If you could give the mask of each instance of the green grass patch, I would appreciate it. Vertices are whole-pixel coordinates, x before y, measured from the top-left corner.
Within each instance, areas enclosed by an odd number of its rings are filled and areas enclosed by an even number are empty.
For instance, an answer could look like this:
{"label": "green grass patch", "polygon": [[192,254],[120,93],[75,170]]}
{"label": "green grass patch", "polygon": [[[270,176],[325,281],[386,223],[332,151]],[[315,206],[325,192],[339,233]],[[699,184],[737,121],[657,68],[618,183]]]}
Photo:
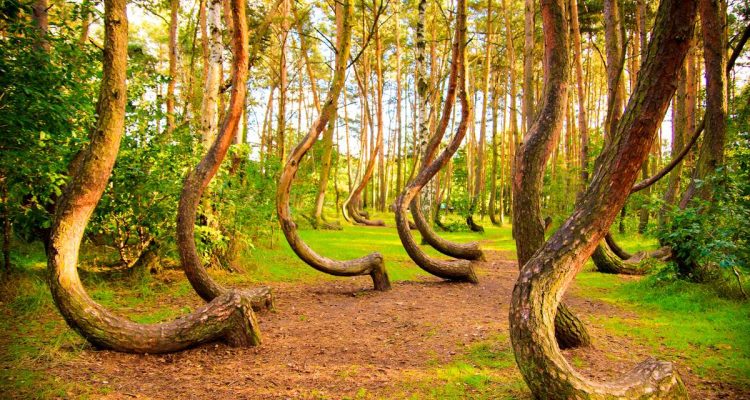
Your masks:
{"label": "green grass patch", "polygon": [[612,333],[630,338],[639,343],[644,343],[651,347],[656,355],[669,359],[677,356],[700,376],[750,386],[750,330],[750,303],[722,299],[708,286],[678,280],[665,282],[651,276],[640,279],[627,278],[593,272],[583,272],[576,277],[577,294],[615,304],[634,314],[638,318],[610,317],[600,317],[594,319]]}
{"label": "green grass patch", "polygon": [[405,374],[405,380],[395,393],[388,393],[392,398],[426,399],[523,399],[530,398],[530,393],[516,367],[509,339],[506,335],[500,335],[492,339],[473,344],[467,349],[466,353],[458,357],[452,362],[442,365],[435,365],[427,371],[415,371]]}

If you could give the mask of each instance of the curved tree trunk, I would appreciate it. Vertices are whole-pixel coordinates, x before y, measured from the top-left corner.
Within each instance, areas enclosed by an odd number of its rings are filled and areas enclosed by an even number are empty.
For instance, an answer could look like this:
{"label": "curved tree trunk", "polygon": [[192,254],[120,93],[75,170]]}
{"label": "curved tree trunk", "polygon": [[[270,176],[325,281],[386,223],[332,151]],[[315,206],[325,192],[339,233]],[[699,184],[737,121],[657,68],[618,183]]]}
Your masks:
{"label": "curved tree trunk", "polygon": [[291,153],[282,172],[277,189],[276,200],[277,213],[282,229],[291,248],[302,260],[315,269],[325,273],[337,276],[351,276],[368,275],[372,277],[375,289],[381,291],[390,290],[390,284],[381,253],[375,253],[356,259],[344,261],[336,261],[319,255],[306,244],[298,234],[296,225],[292,219],[289,201],[291,186],[302,159],[313,145],[334,114],[340,94],[345,84],[346,63],[348,59],[351,46],[352,12],[354,6],[348,1],[342,5],[337,3],[336,10],[338,30],[337,37],[338,50],[333,81],[327,97],[319,116],[312,125],[309,132]]}
{"label": "curved tree trunk", "polygon": [[[535,398],[554,399],[587,398],[592,399],[687,399],[687,392],[679,376],[670,363],[650,359],[640,364],[629,374],[614,382],[600,383],[584,378],[567,362],[555,343],[553,322],[558,304],[569,284],[602,239],[624,205],[642,164],[648,153],[674,91],[679,69],[687,53],[693,32],[696,9],[696,1],[662,0],[658,11],[649,49],[627,109],[598,162],[591,184],[582,197],[570,217],[523,267],[513,292],[510,309],[511,340],[519,368]],[[562,0],[543,0],[543,18],[550,18],[551,10],[562,10]]]}
{"label": "curved tree trunk", "polygon": [[[179,202],[177,222],[177,245],[184,271],[194,289],[204,300],[210,301],[228,291],[209,276],[201,260],[196,247],[194,231],[197,209],[205,190],[217,172],[237,132],[246,97],[249,62],[249,51],[247,25],[243,10],[242,15],[236,15],[233,9],[233,25],[232,40],[233,44],[232,87],[228,111],[225,115],[218,135],[199,164],[186,177]],[[241,292],[252,302],[256,311],[272,307],[273,300],[271,290],[265,286]]]}
{"label": "curved tree trunk", "polygon": [[[422,268],[426,271],[441,278],[475,283],[478,281],[470,261],[464,260],[457,260],[445,261],[432,258],[426,255],[418,246],[410,232],[407,216],[407,209],[410,204],[414,208],[413,201],[420,191],[439,170],[447,164],[460,145],[467,131],[470,112],[467,95],[465,89],[464,44],[466,33],[466,5],[464,0],[459,0],[457,5],[458,11],[456,33],[452,48],[452,70],[449,79],[449,93],[455,92],[458,80],[460,82],[459,95],[461,102],[461,120],[457,131],[452,140],[437,159],[426,165],[408,185],[396,201],[396,218],[397,228],[401,241],[410,257]],[[444,105],[442,117],[437,131],[445,133],[452,108],[452,101],[448,100]],[[428,149],[425,154],[430,154]]]}
{"label": "curved tree trunk", "polygon": [[[516,243],[519,266],[523,266],[543,244],[546,224],[542,219],[541,204],[544,169],[562,130],[569,78],[568,37],[569,30],[564,16],[564,9],[554,11],[554,4],[545,4],[543,21],[545,48],[544,95],[539,112],[517,151],[512,187],[513,191],[513,230]],[[582,322],[565,308],[555,320],[556,324],[555,329],[560,332],[559,343],[560,347],[574,347],[590,345],[590,338]]]}
{"label": "curved tree trunk", "polygon": [[[77,270],[78,253],[86,225],[107,184],[116,159],[123,131],[126,100],[127,24],[125,0],[105,0],[105,42],[102,80],[97,108],[98,118],[88,147],[84,152],[80,165],[75,169],[60,201],[53,221],[48,260],[49,282],[54,302],[69,325],[95,346],[120,351],[142,353],[159,353],[175,351],[212,340],[223,339],[233,345],[244,346],[259,344],[260,340],[258,326],[249,299],[234,291],[228,292],[190,314],[170,322],[157,324],[138,324],[111,313],[88,296],[80,280]],[[244,8],[240,0],[233,0],[232,7],[244,18]]]}
{"label": "curved tree trunk", "polygon": [[606,233],[605,238],[606,244],[616,256],[623,260],[630,259],[633,255],[625,250],[617,244],[613,237],[611,233]]}
{"label": "curved tree trunk", "polygon": [[[379,129],[374,143],[370,152],[369,158],[360,182],[350,194],[344,204],[345,213],[356,223],[369,226],[385,226],[385,222],[381,220],[370,220],[368,216],[359,210],[359,204],[362,199],[362,195],[373,176],[379,150],[383,143],[382,130]],[[364,107],[364,114],[372,131],[372,118],[367,99],[367,88],[366,84],[369,73],[368,71],[363,78],[361,87]]]}
{"label": "curved tree trunk", "polygon": [[[423,213],[421,207],[421,200],[417,192],[410,203],[410,210],[416,226],[425,242],[443,254],[456,258],[467,260],[483,260],[484,256],[476,241],[467,244],[453,242],[440,237],[432,228]],[[421,161],[420,172],[428,167],[433,161],[438,152],[441,141],[447,129],[454,106],[457,85],[459,65],[455,58],[458,54],[454,52],[451,65],[446,96],[441,118],[436,129],[431,135],[429,140],[424,149],[424,153]],[[420,92],[420,96],[425,96],[424,104],[419,104],[425,108],[428,101],[426,98],[427,84],[424,78],[425,73],[423,66],[418,66],[417,70],[419,75],[418,87],[423,89],[424,93]],[[423,23],[417,27],[417,49],[424,51]],[[421,117],[420,136],[423,140],[427,135],[427,121],[425,116]],[[419,59],[418,55],[417,62],[424,62]]]}
{"label": "curved tree trunk", "polygon": [[604,273],[630,275],[643,275],[649,271],[643,268],[637,263],[632,263],[627,261],[627,258],[623,259],[610,247],[608,242],[604,241],[597,246],[591,257],[596,267],[597,271]]}

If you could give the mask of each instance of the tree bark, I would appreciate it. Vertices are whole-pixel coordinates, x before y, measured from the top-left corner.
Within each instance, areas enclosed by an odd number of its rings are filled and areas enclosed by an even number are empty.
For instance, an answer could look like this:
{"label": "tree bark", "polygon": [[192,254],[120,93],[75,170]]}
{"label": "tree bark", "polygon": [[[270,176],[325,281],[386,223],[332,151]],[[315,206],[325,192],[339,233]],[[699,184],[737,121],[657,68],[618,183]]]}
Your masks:
{"label": "tree bark", "polygon": [[612,131],[616,129],[621,116],[625,99],[623,73],[625,58],[625,51],[623,30],[619,2],[621,0],[604,0],[604,10],[606,53],[607,91],[608,106],[604,129],[605,135],[609,137]]}
{"label": "tree bark", "polygon": [[[420,191],[439,170],[447,164],[460,145],[467,131],[470,112],[468,99],[465,87],[466,83],[464,53],[466,33],[466,4],[464,0],[458,0],[457,7],[458,11],[456,31],[452,48],[452,70],[449,79],[449,92],[459,85],[458,93],[461,103],[461,120],[457,131],[450,143],[436,159],[423,167],[417,175],[407,186],[396,202],[396,218],[397,228],[401,241],[410,257],[423,269],[432,274],[445,279],[477,283],[477,278],[471,263],[466,260],[459,260],[445,261],[432,258],[426,255],[418,246],[411,235],[407,215],[407,209],[410,204],[414,208],[413,201]],[[443,113],[437,131],[444,133],[449,121],[452,108],[452,101],[447,100],[443,107]],[[427,148],[425,154],[431,151]]]}
{"label": "tree bark", "polygon": [[[553,322],[557,307],[567,287],[601,240],[625,203],[642,164],[647,155],[676,86],[677,75],[688,50],[693,31],[696,8],[695,1],[663,0],[660,5],[648,53],[626,112],[599,159],[591,184],[581,198],[570,217],[532,257],[523,267],[513,292],[510,310],[511,340],[519,368],[534,397],[548,399],[586,398],[591,399],[666,399],[687,398],[687,393],[681,380],[671,364],[650,359],[640,364],[629,374],[616,382],[598,383],[585,378],[571,368],[555,343]],[[562,10],[559,0],[554,5],[545,0],[544,5]]]}
{"label": "tree bark", "polygon": [[699,9],[702,27],[706,80],[706,96],[705,135],[691,181],[680,202],[680,207],[685,208],[696,194],[700,200],[709,201],[713,198],[713,188],[711,182],[706,182],[698,188],[697,181],[704,181],[716,171],[723,163],[727,124],[727,78],[725,74],[727,67],[726,44],[726,0],[699,0]]}
{"label": "tree bark", "polygon": [[[543,8],[543,21],[545,48],[544,77],[544,95],[540,110],[534,122],[517,151],[512,187],[513,191],[513,230],[516,243],[519,266],[523,266],[544,243],[545,224],[542,219],[541,206],[542,190],[545,166],[561,133],[567,96],[569,79],[568,34],[569,30],[564,14],[564,8],[556,9],[559,4],[544,3]],[[561,332],[559,346],[586,346],[590,344],[590,339],[581,321],[566,309],[556,319],[556,330]]]}
{"label": "tree bark", "polygon": [[466,219],[467,224],[473,232],[483,232],[484,228],[476,223],[473,218],[473,214],[476,212],[477,204],[484,189],[485,167],[485,149],[487,120],[486,116],[488,103],[490,76],[490,62],[492,54],[492,10],[493,0],[487,0],[487,6],[486,29],[485,33],[486,39],[486,44],[484,50],[484,62],[482,76],[482,114],[480,118],[480,127],[479,142],[476,151],[476,161],[474,189]]}
{"label": "tree bark", "polygon": [[534,44],[535,17],[534,0],[525,0],[525,14],[524,35],[525,39],[524,46],[524,52],[523,97],[522,102],[525,132],[529,131],[534,121],[533,67],[534,59],[533,60]]}
{"label": "tree bark", "polygon": [[[232,42],[233,46],[232,87],[228,111],[225,113],[219,133],[198,165],[186,177],[179,201],[177,221],[177,245],[184,271],[192,286],[201,297],[209,302],[229,291],[209,276],[200,258],[195,241],[195,223],[198,206],[204,192],[217,172],[235,137],[243,111],[247,88],[249,53],[247,25],[243,9],[239,16],[233,6],[232,13],[233,23]],[[272,292],[267,286],[241,292],[252,304],[256,311],[273,307]]]}
{"label": "tree bark", "polygon": [[203,50],[208,52],[204,59],[206,64],[204,67],[204,90],[201,108],[201,136],[204,147],[208,149],[214,141],[217,135],[219,119],[218,104],[220,87],[222,79],[222,53],[223,49],[221,31],[221,21],[222,7],[221,0],[207,0],[206,9],[206,30],[204,40],[207,44],[207,49]]}
{"label": "tree bark", "polygon": [[175,127],[175,91],[177,76],[178,40],[177,36],[178,32],[178,20],[179,0],[170,0],[170,16],[169,39],[169,82],[167,88],[167,97],[166,101],[167,115],[167,134],[170,135],[173,131]]}
{"label": "tree bark", "polygon": [[574,58],[576,74],[578,109],[578,119],[580,138],[581,192],[585,189],[588,184],[589,179],[588,166],[589,141],[588,130],[585,91],[583,80],[581,37],[579,24],[577,0],[570,0],[570,14],[573,42]]}
{"label": "tree bark", "polygon": [[277,189],[276,198],[277,213],[282,229],[291,248],[302,260],[315,269],[325,273],[337,276],[348,276],[371,275],[376,290],[385,291],[390,289],[390,283],[384,264],[382,255],[376,252],[361,258],[344,261],[336,261],[319,255],[306,244],[298,234],[296,225],[291,216],[289,201],[291,186],[302,159],[313,145],[333,115],[338,103],[338,99],[345,84],[345,74],[351,46],[352,15],[353,5],[348,1],[343,4],[337,2],[336,9],[336,15],[343,15],[341,29],[337,32],[339,46],[336,57],[334,75],[332,84],[319,116],[312,125],[308,133],[291,153],[282,172]]}
{"label": "tree bark", "polygon": [[[142,353],[159,353],[175,351],[211,340],[224,339],[233,345],[242,346],[254,345],[260,342],[258,326],[249,301],[237,292],[228,292],[191,314],[170,322],[157,324],[137,324],[113,314],[90,298],[82,285],[77,272],[77,260],[81,242],[87,223],[106,187],[116,158],[124,128],[126,98],[127,24],[125,0],[105,0],[105,38],[102,80],[97,108],[98,116],[88,148],[84,151],[82,161],[76,169],[60,200],[53,222],[48,260],[49,282],[54,302],[69,325],[95,346],[120,351]],[[239,0],[234,0],[232,5],[238,16],[244,17],[244,8]]]}

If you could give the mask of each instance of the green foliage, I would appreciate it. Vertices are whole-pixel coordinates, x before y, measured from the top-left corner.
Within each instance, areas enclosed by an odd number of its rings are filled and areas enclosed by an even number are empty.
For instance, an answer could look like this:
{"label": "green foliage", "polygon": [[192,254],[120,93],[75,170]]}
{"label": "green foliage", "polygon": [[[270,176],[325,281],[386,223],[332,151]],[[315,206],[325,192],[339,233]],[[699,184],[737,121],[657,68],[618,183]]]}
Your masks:
{"label": "green foliage", "polygon": [[[209,223],[200,225],[195,230],[200,233],[199,249],[206,260],[216,255],[223,267],[232,267],[226,263],[234,264],[244,251],[251,251],[259,241],[273,235],[277,224],[276,219],[275,201],[276,177],[278,173],[278,163],[272,162],[264,172],[258,162],[249,159],[250,149],[249,145],[235,145],[230,148],[230,152],[218,175],[212,182],[210,192],[212,196],[210,203],[212,211],[202,209],[202,213],[216,219],[216,224]],[[208,203],[203,203],[201,207],[206,207]]]}
{"label": "green foliage", "polygon": [[152,240],[161,245],[173,242],[176,225],[176,210],[184,176],[197,162],[201,145],[191,132],[189,125],[181,125],[169,135],[165,132],[163,100],[152,96],[168,79],[157,72],[157,59],[151,56],[139,44],[131,44],[129,48],[128,73],[128,103],[126,109],[126,130],[109,184],[88,227],[89,237],[112,246],[118,250],[121,264],[127,266],[134,263]]}
{"label": "green foliage", "polygon": [[8,192],[8,199],[4,204],[19,234],[28,239],[38,238],[42,229],[49,227],[50,213],[67,180],[67,168],[73,156],[87,140],[87,134],[93,122],[96,84],[98,72],[97,53],[90,48],[81,47],[77,41],[77,32],[62,25],[46,38],[50,46],[50,52],[45,52],[36,45],[39,39],[30,21],[24,18],[8,20],[0,37],[0,129],[5,133],[0,136],[0,183]]}
{"label": "green foliage", "polygon": [[750,248],[747,243],[750,236],[750,186],[746,170],[735,171],[729,167],[721,168],[704,182],[698,182],[698,185],[709,185],[713,190],[713,201],[705,201],[695,197],[688,207],[682,210],[677,209],[671,213],[672,221],[671,226],[665,227],[660,231],[660,238],[662,242],[672,247],[678,261],[678,269],[681,275],[689,278],[702,280],[706,278],[705,274],[718,267],[725,269],[733,269],[738,268],[746,271],[750,271]]}

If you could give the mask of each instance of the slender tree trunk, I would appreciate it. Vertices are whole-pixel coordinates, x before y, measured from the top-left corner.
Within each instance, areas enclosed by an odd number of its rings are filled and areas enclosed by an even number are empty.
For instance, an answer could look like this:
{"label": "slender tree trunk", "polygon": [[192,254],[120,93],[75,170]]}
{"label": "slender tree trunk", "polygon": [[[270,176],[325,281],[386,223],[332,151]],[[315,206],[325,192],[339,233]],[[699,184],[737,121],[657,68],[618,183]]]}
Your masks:
{"label": "slender tree trunk", "polygon": [[170,17],[169,40],[169,81],[167,89],[167,97],[166,101],[167,115],[167,134],[170,135],[173,131],[175,127],[175,90],[177,78],[177,69],[178,47],[177,39],[178,27],[178,20],[179,0],[170,0]]}
{"label": "slender tree trunk", "polygon": [[497,130],[498,132],[498,114],[499,92],[499,74],[495,73],[493,76],[493,84],[491,110],[492,122],[492,131],[491,136],[492,150],[492,158],[490,184],[490,190],[488,214],[493,225],[501,226],[503,223],[502,219],[497,216],[496,204],[497,200],[497,189],[498,145]]}
{"label": "slender tree trunk", "polygon": [[522,113],[524,117],[524,133],[529,131],[534,120],[534,103],[533,82],[534,81],[533,72],[534,58],[533,60],[534,47],[535,11],[534,0],[525,0],[524,37],[525,37],[524,46],[524,55],[523,94]]}
{"label": "slender tree trunk", "polygon": [[79,38],[79,45],[84,46],[89,40],[89,35],[91,20],[91,11],[89,6],[84,5],[82,10],[82,14],[81,16],[82,20],[81,31]]}
{"label": "slender tree trunk", "polygon": [[221,0],[207,0],[206,9],[206,30],[204,40],[207,44],[207,48],[208,52],[204,59],[206,64],[204,67],[204,89],[201,110],[201,136],[204,147],[208,149],[214,141],[218,131],[219,114],[218,110],[219,92],[222,79],[222,54],[223,50],[221,28],[222,5]]}
{"label": "slender tree trunk", "polygon": [[[382,138],[384,134],[383,129],[384,122],[383,115],[383,81],[382,60],[383,54],[382,41],[377,26],[374,34],[376,45],[375,55],[376,61],[376,70],[377,84],[376,88],[377,108],[378,137]],[[384,149],[382,143],[379,148],[378,157],[379,194],[378,199],[377,209],[381,212],[385,211],[386,205],[386,183]],[[376,7],[377,3],[372,6]]]}
{"label": "slender tree trunk", "polygon": [[607,114],[604,129],[605,134],[608,138],[614,129],[615,130],[622,114],[624,103],[624,84],[623,73],[625,58],[625,50],[623,32],[619,2],[621,0],[604,0],[604,13],[605,29],[607,86],[608,92],[607,96],[608,102]]}
{"label": "slender tree trunk", "polygon": [[712,175],[723,163],[727,124],[727,78],[724,72],[727,68],[726,45],[726,0],[699,0],[699,8],[702,27],[706,78],[706,101],[705,132],[704,139],[691,181],[680,203],[681,208],[685,208],[696,193],[701,200],[710,201],[713,197],[713,185],[709,183],[697,187],[696,181],[704,181]]}
{"label": "slender tree trunk", "polygon": [[587,110],[582,63],[582,53],[580,27],[579,24],[577,0],[570,0],[570,18],[572,26],[572,32],[574,56],[573,56],[575,65],[577,90],[578,110],[577,108],[580,138],[581,192],[585,189],[588,184],[589,176],[588,170],[589,134],[588,136]]}
{"label": "slender tree trunk", "polygon": [[50,49],[50,45],[47,37],[49,29],[48,16],[48,10],[49,8],[47,0],[35,0],[32,5],[32,18],[37,35],[35,47],[36,46],[38,50],[49,53]]}
{"label": "slender tree trunk", "polygon": [[404,184],[403,180],[402,141],[402,115],[401,111],[402,105],[402,80],[401,61],[400,22],[400,1],[394,5],[395,21],[395,45],[396,79],[396,130],[397,128],[396,157],[397,174],[396,179],[396,197],[401,194]]}
{"label": "slender tree trunk", "polygon": [[484,49],[484,60],[482,82],[482,88],[483,96],[480,126],[479,142],[476,151],[477,155],[476,162],[474,188],[467,217],[467,223],[472,231],[484,232],[484,229],[473,220],[473,215],[476,211],[477,203],[480,199],[481,194],[484,190],[485,166],[485,150],[487,119],[487,110],[489,93],[490,71],[490,62],[492,54],[492,36],[493,32],[492,17],[492,12],[493,0],[488,0],[487,4],[486,41],[486,45]]}
{"label": "slender tree trunk", "polygon": [[[509,66],[509,82],[510,104],[509,108],[510,128],[510,136],[508,139],[508,157],[510,164],[510,170],[514,169],[515,161],[515,149],[519,141],[518,116],[516,99],[517,95],[515,50],[514,48],[512,27],[511,14],[512,16],[511,8],[509,4],[509,0],[503,0],[505,20],[506,36],[506,44]],[[512,191],[510,191],[511,195],[510,202],[512,202]]]}
{"label": "slender tree trunk", "polygon": [[[645,0],[638,0],[636,4],[635,26],[632,45],[633,51],[632,55],[634,68],[632,74],[634,83],[637,78],[641,62],[642,50],[641,48],[645,40],[640,36],[645,34]],[[641,207],[639,214],[638,234],[644,234],[648,226],[650,217],[649,203],[651,195],[651,191],[649,187],[643,194],[647,200]],[[650,173],[650,156],[645,161],[642,167],[642,178],[647,179]]]}
{"label": "slender tree trunk", "polygon": [[[344,206],[352,219],[359,224],[374,226],[386,226],[382,220],[371,220],[362,215],[358,209],[358,204],[361,199],[367,199],[367,193],[365,190],[373,175],[379,150],[383,143],[382,130],[378,130],[376,137],[370,147],[369,156],[366,166],[364,168],[360,182],[350,194]],[[360,167],[364,162],[366,132],[363,128],[369,125],[370,131],[373,132],[372,118],[370,114],[367,98],[368,94],[367,82],[369,78],[369,68],[364,68],[365,70],[361,79],[361,85],[363,112],[362,137],[363,148],[360,154]],[[364,60],[365,66],[368,64],[367,59]]]}
{"label": "slender tree trunk", "polygon": [[[673,158],[681,151],[684,145],[684,141],[686,121],[686,113],[685,102],[687,87],[687,72],[684,64],[680,71],[679,81],[676,94],[673,101],[672,110],[672,135],[671,154]],[[682,172],[682,166],[680,165],[673,169],[669,175],[669,179],[665,193],[663,198],[664,206],[660,212],[659,219],[659,224],[663,226],[667,223],[667,214],[670,208],[676,204],[679,191]]]}
{"label": "slender tree trunk", "polygon": [[286,107],[288,80],[287,59],[287,42],[290,26],[289,27],[290,9],[290,0],[285,0],[282,4],[282,21],[278,37],[280,48],[280,55],[278,67],[279,75],[279,93],[277,122],[276,143],[277,156],[283,164],[286,157]]}
{"label": "slender tree trunk", "polygon": [[[640,364],[629,374],[615,382],[597,383],[585,378],[573,370],[555,343],[553,322],[558,304],[569,284],[602,239],[625,203],[642,164],[647,155],[675,88],[678,73],[689,47],[688,43],[693,31],[696,8],[695,1],[663,0],[660,5],[648,53],[628,108],[598,163],[590,185],[569,218],[531,258],[523,267],[513,292],[510,309],[511,340],[519,368],[534,397],[546,399],[586,398],[591,399],[687,399],[687,392],[679,376],[671,364],[650,359]],[[544,18],[562,14],[562,2],[542,1]]]}

